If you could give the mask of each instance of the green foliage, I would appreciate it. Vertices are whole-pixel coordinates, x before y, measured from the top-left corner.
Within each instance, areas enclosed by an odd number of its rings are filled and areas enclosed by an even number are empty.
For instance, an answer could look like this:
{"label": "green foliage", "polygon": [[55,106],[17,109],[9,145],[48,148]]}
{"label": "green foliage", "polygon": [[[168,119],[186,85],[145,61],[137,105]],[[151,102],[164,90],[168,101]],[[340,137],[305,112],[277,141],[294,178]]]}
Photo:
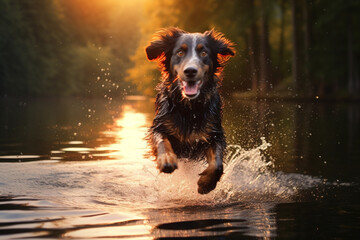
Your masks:
{"label": "green foliage", "polygon": [[[120,92],[120,88],[125,88],[125,84],[122,80],[125,75],[126,69],[131,67],[130,56],[135,48],[138,31],[133,27],[137,22],[136,15],[139,11],[135,10],[131,14],[125,13],[127,6],[110,0],[104,1],[66,0],[0,0],[0,96],[8,95],[13,96],[49,96],[72,95],[95,96],[109,96],[109,89],[113,96]],[[113,23],[121,24],[129,20],[133,21],[124,29]],[[117,67],[111,69],[110,64]],[[120,8],[114,9],[113,4]],[[127,36],[129,41],[125,42]],[[126,83],[127,88],[130,83]]]}
{"label": "green foliage", "polygon": [[[191,32],[196,31],[201,32],[207,29],[214,28],[225,33],[227,37],[237,44],[236,50],[237,54],[225,70],[226,77],[223,86],[226,93],[245,91],[255,87],[254,92],[258,92],[260,75],[265,76],[268,87],[267,94],[288,97],[288,95],[313,97],[317,95],[324,96],[335,96],[347,90],[349,83],[349,69],[352,69],[356,96],[360,93],[359,67],[358,58],[360,57],[359,44],[360,33],[354,30],[359,28],[359,1],[339,1],[313,0],[294,1],[296,6],[294,14],[290,2],[285,0],[274,0],[270,1],[260,0],[217,1],[165,0],[157,0],[148,4],[144,22],[142,26],[142,39],[135,54],[132,59],[135,65],[129,71],[128,81],[135,83],[141,92],[152,95],[156,80],[159,79],[155,63],[149,64],[146,60],[144,54],[144,48],[151,39],[151,35],[162,27],[177,26]],[[292,65],[294,48],[299,53],[296,58],[298,69],[298,84],[294,79]],[[269,46],[266,55],[259,54],[260,44],[260,39],[265,39],[264,46]],[[264,24],[268,25],[268,31],[261,31],[261,17],[264,12],[268,13]],[[349,23],[352,27],[352,37],[353,46],[349,49]],[[293,31],[294,27],[297,34],[297,46],[293,41]],[[294,26],[292,21],[293,13],[299,25]],[[265,63],[268,69],[262,70],[261,62]],[[352,63],[349,62],[349,51],[353,59]],[[251,65],[251,56],[255,58]],[[249,38],[252,31],[253,37]],[[294,92],[293,88],[299,92]],[[281,91],[280,95],[277,91]]]}
{"label": "green foliage", "polygon": [[[56,57],[63,54],[64,46],[61,41],[65,33],[62,29],[58,21],[58,15],[54,14],[54,6],[51,1],[24,1],[2,0],[0,3],[1,28],[0,55],[0,62],[1,85],[1,94],[20,95],[27,95],[32,94],[37,95],[49,90],[51,86],[50,82],[58,79],[61,69],[66,59]],[[58,91],[56,89],[51,91]]]}
{"label": "green foliage", "polygon": [[[360,55],[359,42],[354,39],[359,39],[360,35],[354,26],[359,26],[360,19],[358,13],[360,10],[360,1],[341,1],[337,0],[331,1],[319,0],[314,3],[313,12],[317,17],[313,29],[313,42],[314,46],[311,52],[312,59],[311,66],[311,71],[314,75],[314,83],[320,86],[320,90],[335,93],[347,88],[348,70],[349,64],[348,60],[349,54],[349,26],[351,26],[353,47],[351,50],[358,58]],[[359,70],[358,66],[359,62],[355,67]]]}
{"label": "green foliage", "polygon": [[[225,70],[224,93],[251,91],[257,95],[261,81],[266,80],[268,94],[280,95],[279,91],[288,97],[289,94],[313,97],[315,95],[334,96],[343,95],[359,96],[360,90],[359,68],[360,46],[360,34],[357,30],[360,26],[360,2],[356,0],[343,1],[309,0],[296,1],[276,0],[222,0],[156,0],[152,1],[140,0],[127,1],[109,0],[0,0],[0,96],[58,96],[63,95],[102,96],[110,99],[125,93],[138,93],[153,96],[155,87],[160,78],[156,63],[150,62],[146,59],[144,50],[154,33],[164,27],[177,26],[191,32],[201,32],[213,28],[224,33],[229,39],[236,43],[236,55]],[[293,66],[297,67],[299,85],[294,81]],[[297,25],[293,24],[293,3]],[[298,55],[294,59],[294,49]],[[288,92],[295,88],[298,92]]]}

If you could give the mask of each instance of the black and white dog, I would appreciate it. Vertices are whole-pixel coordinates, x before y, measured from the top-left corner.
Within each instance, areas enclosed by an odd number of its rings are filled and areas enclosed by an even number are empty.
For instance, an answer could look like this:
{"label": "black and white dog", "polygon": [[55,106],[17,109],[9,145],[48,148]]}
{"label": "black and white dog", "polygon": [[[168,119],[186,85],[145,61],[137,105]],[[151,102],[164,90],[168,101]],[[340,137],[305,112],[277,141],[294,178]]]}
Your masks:
{"label": "black and white dog", "polygon": [[161,172],[172,173],[177,167],[178,158],[199,159],[207,158],[208,166],[201,174],[198,184],[198,193],[206,194],[215,188],[223,173],[223,159],[226,143],[223,129],[221,124],[222,112],[222,102],[218,89],[221,84],[220,74],[226,62],[230,56],[234,56],[234,44],[228,40],[220,33],[213,30],[202,33],[189,33],[177,28],[168,28],[158,32],[151,43],[146,48],[146,53],[149,60],[157,60],[160,65],[163,78],[158,87],[158,92],[156,100],[156,115],[148,135],[148,139],[157,162],[157,165]]}

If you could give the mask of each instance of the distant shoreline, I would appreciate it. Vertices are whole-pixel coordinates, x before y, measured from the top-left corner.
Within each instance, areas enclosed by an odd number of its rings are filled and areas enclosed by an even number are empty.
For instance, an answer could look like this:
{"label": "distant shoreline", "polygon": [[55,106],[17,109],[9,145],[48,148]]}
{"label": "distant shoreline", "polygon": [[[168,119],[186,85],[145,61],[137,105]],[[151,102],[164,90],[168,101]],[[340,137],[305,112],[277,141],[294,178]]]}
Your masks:
{"label": "distant shoreline", "polygon": [[274,93],[274,92],[261,95],[251,92],[234,92],[228,95],[237,100],[238,99],[256,101],[270,101],[275,102],[273,101],[292,102],[343,102],[356,103],[360,103],[360,96],[319,96],[316,95],[312,96],[301,96],[291,95],[288,93],[282,92],[278,92]]}

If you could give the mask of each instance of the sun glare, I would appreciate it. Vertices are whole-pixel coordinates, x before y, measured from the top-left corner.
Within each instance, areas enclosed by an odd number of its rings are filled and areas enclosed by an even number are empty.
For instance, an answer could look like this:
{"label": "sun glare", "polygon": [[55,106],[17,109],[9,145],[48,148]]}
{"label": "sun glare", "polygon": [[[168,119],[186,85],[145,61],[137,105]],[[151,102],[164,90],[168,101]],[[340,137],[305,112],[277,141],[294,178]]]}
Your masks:
{"label": "sun glare", "polygon": [[103,150],[108,151],[108,157],[112,159],[131,159],[131,163],[138,160],[140,161],[143,159],[144,151],[146,147],[146,142],[144,138],[147,130],[146,129],[147,123],[145,114],[137,112],[129,105],[124,105],[123,108],[121,117],[115,120],[113,128],[103,133],[114,138],[113,143],[106,146],[101,147],[97,150]]}

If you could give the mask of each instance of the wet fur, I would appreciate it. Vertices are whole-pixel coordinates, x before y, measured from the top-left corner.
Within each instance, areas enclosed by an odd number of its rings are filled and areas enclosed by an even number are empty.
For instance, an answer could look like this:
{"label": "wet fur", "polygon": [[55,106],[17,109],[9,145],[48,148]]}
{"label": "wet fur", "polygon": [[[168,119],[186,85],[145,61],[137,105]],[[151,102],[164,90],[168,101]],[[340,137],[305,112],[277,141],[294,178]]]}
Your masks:
{"label": "wet fur", "polygon": [[156,99],[156,114],[147,137],[153,153],[157,160],[158,167],[161,172],[170,173],[177,168],[177,159],[182,158],[195,159],[206,159],[209,164],[208,168],[202,173],[198,183],[198,191],[203,194],[209,192],[215,188],[223,172],[223,168],[222,161],[226,146],[224,131],[221,124],[222,114],[222,101],[218,90],[221,84],[220,74],[225,64],[229,57],[234,55],[233,44],[221,34],[212,30],[201,34],[202,40],[209,51],[209,55],[206,64],[208,70],[206,75],[203,78],[203,82],[199,96],[194,99],[188,99],[182,94],[178,75],[172,71],[171,61],[170,60],[174,53],[174,48],[179,38],[184,34],[190,34],[178,28],[169,28],[161,31],[156,34],[154,39],[146,49],[147,56],[149,60],[157,60],[161,68],[162,74],[162,80],[157,87],[158,93]]}

